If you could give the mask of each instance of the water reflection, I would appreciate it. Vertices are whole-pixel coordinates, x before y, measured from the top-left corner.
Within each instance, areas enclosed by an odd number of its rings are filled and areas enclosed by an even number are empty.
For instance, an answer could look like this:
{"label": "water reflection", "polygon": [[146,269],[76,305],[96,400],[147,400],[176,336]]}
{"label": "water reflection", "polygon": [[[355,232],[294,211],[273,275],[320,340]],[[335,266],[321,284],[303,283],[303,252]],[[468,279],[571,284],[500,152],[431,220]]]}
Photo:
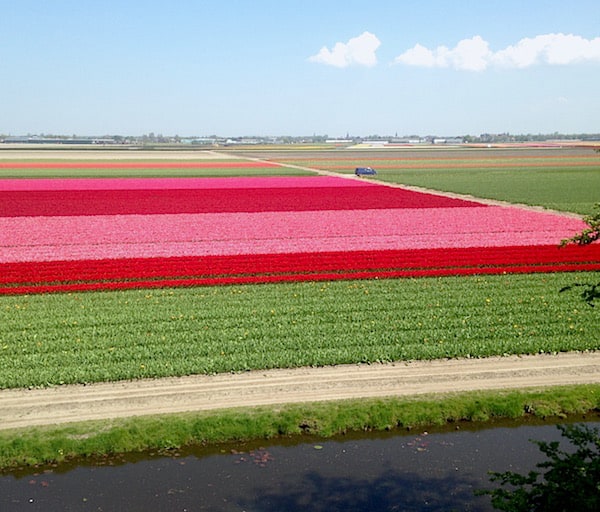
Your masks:
{"label": "water reflection", "polygon": [[293,512],[310,510],[316,512],[345,511],[349,512],[380,511],[420,511],[483,510],[484,503],[474,504],[473,489],[479,481],[454,475],[443,478],[425,478],[418,474],[401,472],[397,470],[386,470],[383,474],[371,480],[358,477],[353,478],[325,477],[315,471],[306,474],[296,486],[278,493],[259,494],[256,499],[246,504],[248,510],[275,511],[286,511]]}
{"label": "water reflection", "polygon": [[261,446],[256,444],[232,445],[174,453],[169,456],[147,456],[138,459],[122,458],[71,467],[61,466],[34,473],[18,472],[0,477],[0,510],[7,512],[24,510],[55,511],[103,510],[108,511],[186,511],[321,511],[492,511],[488,496],[475,497],[472,490],[489,486],[488,470],[528,472],[544,457],[530,439],[550,441],[562,439],[556,426],[525,426],[477,430],[462,430],[448,433],[430,432],[378,435],[324,441],[315,439],[290,445],[282,442]]}

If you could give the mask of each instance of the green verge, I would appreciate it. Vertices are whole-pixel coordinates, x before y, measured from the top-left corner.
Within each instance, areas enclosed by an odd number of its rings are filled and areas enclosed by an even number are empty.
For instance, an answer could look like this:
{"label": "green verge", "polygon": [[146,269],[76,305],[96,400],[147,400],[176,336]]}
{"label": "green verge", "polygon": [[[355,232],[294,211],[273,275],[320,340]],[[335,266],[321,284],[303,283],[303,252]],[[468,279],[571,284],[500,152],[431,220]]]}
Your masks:
{"label": "green verge", "polygon": [[512,169],[454,169],[400,170],[386,169],[378,172],[378,178],[385,181],[423,187],[432,189],[471,195],[477,197],[545,207],[557,210],[585,214],[591,213],[593,205],[599,201],[600,181],[600,157],[598,167],[551,168],[553,167]]}
{"label": "green verge", "polygon": [[466,421],[475,422],[534,417],[548,419],[597,412],[600,408],[600,385],[580,385],[534,390],[470,392],[461,394],[430,395],[408,398],[388,398],[288,405],[276,408],[239,409],[92,422],[14,430],[0,431],[0,469],[7,471],[19,471],[31,466],[62,462],[78,458],[95,458],[151,450],[169,450],[192,445],[206,445],[294,436],[301,440],[303,436],[329,437],[356,431],[364,432],[431,427]]}
{"label": "green verge", "polygon": [[[0,389],[242,371],[258,369],[361,363],[594,350],[600,349],[597,311],[582,300],[577,287],[599,280],[596,272],[565,273],[319,282],[138,290],[20,296],[0,296]],[[571,292],[559,293],[560,289],[572,286]]]}
{"label": "green verge", "polygon": [[175,167],[166,169],[116,167],[112,168],[60,168],[46,169],[24,168],[10,168],[0,169],[0,178],[110,178],[125,177],[148,178],[160,177],[164,178],[187,177],[228,177],[251,176],[292,176],[315,175],[311,172],[289,167],[261,167],[251,168],[243,167],[235,168],[218,167],[221,161],[215,161],[215,167],[197,168],[179,168]]}

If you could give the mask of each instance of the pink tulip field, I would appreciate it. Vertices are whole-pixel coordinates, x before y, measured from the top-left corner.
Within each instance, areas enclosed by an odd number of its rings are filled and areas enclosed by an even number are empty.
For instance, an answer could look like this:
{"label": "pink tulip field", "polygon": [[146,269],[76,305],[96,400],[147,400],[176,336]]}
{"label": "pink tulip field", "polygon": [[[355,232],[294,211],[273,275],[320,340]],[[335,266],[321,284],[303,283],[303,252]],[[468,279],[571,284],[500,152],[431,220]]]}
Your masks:
{"label": "pink tulip field", "polygon": [[287,177],[191,178],[70,178],[0,179],[0,294],[22,294],[69,291],[313,280],[350,279],[589,270],[600,270],[600,246],[558,248],[561,241],[586,227],[582,220],[564,215],[509,206],[499,206],[420,192],[344,177],[322,176]]}

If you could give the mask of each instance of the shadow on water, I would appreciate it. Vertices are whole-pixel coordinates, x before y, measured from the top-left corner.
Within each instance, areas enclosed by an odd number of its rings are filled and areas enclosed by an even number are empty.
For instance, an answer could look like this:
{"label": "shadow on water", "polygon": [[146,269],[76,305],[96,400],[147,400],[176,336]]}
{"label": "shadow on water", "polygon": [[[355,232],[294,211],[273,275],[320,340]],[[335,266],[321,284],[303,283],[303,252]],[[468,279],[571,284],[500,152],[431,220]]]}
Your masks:
{"label": "shadow on water", "polygon": [[265,512],[297,512],[309,510],[316,512],[343,512],[436,511],[472,511],[491,510],[488,498],[476,498],[472,491],[480,486],[480,482],[457,475],[441,478],[432,477],[426,478],[415,473],[405,473],[393,470],[389,470],[373,480],[354,478],[325,477],[314,471],[306,474],[300,482],[293,487],[257,495],[254,499],[243,504],[247,510],[259,510]]}

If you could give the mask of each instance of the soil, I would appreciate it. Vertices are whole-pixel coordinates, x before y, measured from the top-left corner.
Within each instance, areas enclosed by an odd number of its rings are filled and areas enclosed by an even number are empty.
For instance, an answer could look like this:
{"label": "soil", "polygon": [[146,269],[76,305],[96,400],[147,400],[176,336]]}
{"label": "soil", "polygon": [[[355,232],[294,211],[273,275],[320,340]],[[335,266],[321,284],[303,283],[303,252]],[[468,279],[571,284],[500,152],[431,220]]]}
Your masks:
{"label": "soil", "polygon": [[344,365],[329,367],[254,371],[236,374],[203,375],[175,378],[83,385],[69,385],[40,389],[0,390],[0,429],[16,428],[115,418],[295,403],[391,396],[410,396],[479,390],[537,388],[560,385],[600,383],[600,352],[584,353],[564,353],[553,355],[492,357],[493,358],[400,362],[390,364]]}

